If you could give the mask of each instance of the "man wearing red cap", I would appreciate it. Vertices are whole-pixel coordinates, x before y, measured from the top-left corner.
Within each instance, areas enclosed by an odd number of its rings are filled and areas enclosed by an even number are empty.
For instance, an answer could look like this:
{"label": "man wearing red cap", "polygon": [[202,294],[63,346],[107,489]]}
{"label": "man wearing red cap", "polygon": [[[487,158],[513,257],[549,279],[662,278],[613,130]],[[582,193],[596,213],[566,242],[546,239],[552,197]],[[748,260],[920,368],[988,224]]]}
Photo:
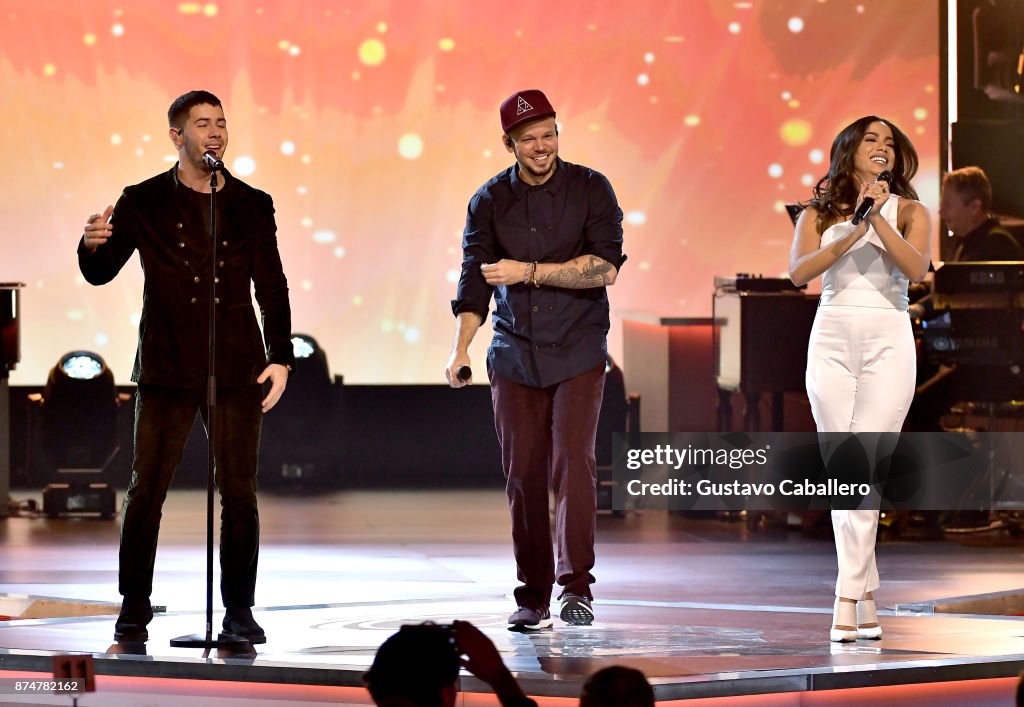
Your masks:
{"label": "man wearing red cap", "polygon": [[[553,106],[540,90],[523,90],[503,101],[500,110],[504,146],[517,162],[485,183],[470,200],[463,240],[463,265],[453,310],[456,317],[455,340],[445,375],[455,389],[473,381],[459,379],[459,368],[470,366],[468,347],[494,299],[493,338],[486,361],[512,519],[514,551],[521,585],[514,590],[518,608],[509,618],[510,630],[535,630],[551,626],[550,599],[555,580],[560,587],[560,619],[576,626],[593,622],[592,595],[596,501],[595,437],[604,384],[609,313],[606,287],[613,284],[623,262],[621,212],[609,181],[596,171],[558,159],[558,133]],[[552,549],[548,502],[549,485],[555,496],[557,563]]]}

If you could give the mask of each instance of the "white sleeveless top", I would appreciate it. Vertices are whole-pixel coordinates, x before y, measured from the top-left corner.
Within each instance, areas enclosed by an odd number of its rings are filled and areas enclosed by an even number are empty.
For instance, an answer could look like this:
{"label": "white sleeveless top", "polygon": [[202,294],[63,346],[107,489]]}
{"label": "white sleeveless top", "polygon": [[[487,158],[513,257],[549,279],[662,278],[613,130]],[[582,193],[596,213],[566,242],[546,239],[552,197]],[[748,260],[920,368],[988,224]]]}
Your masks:
{"label": "white sleeveless top", "polygon": [[[823,274],[822,291],[819,306],[837,305],[867,307],[892,308],[902,311],[908,310],[908,279],[896,265],[885,249],[880,237],[869,223],[867,232]],[[855,228],[847,221],[832,225],[821,235],[820,246],[824,247],[843,237]],[[896,231],[899,196],[891,195],[881,209],[880,214]]]}

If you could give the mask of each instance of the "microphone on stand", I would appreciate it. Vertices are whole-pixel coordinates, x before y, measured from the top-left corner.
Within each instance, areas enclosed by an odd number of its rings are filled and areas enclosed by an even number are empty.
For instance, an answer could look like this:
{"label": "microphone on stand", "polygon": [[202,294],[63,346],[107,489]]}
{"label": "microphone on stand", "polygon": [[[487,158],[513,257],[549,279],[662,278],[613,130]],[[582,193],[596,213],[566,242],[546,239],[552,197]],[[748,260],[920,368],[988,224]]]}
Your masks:
{"label": "microphone on stand", "polygon": [[[871,211],[875,203],[875,198],[866,197],[857,209],[851,222],[851,224],[855,226],[865,219]],[[894,177],[891,171],[885,170],[878,175],[874,182],[876,184],[880,181],[884,181],[891,187]]]}
{"label": "microphone on stand", "polygon": [[206,151],[202,158],[207,167],[212,171],[218,171],[224,169],[224,164],[222,160],[218,159],[212,151]]}

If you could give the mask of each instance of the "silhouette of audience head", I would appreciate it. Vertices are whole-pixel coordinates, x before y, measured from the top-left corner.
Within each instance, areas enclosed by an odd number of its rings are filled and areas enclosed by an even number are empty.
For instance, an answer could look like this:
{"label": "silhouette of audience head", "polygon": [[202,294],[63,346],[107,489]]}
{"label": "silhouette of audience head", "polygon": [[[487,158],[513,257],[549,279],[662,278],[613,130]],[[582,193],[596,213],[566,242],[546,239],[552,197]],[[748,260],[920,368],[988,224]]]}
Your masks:
{"label": "silhouette of audience head", "polygon": [[428,623],[417,625],[405,625],[381,645],[369,670],[363,677],[371,696],[379,707],[453,707],[457,694],[456,681],[459,673],[460,661],[451,631],[445,626]]}
{"label": "silhouette of audience head", "polygon": [[655,707],[653,691],[644,674],[638,670],[622,666],[612,666],[598,671],[591,675],[584,685],[580,696],[579,707]]}
{"label": "silhouette of audience head", "polygon": [[381,646],[369,671],[363,677],[371,696],[379,707],[454,707],[458,693],[457,682],[460,666],[492,688],[502,705],[509,707],[536,707],[536,702],[527,697],[503,661],[497,648],[487,636],[470,622],[455,620],[449,626],[430,623],[403,626]]}

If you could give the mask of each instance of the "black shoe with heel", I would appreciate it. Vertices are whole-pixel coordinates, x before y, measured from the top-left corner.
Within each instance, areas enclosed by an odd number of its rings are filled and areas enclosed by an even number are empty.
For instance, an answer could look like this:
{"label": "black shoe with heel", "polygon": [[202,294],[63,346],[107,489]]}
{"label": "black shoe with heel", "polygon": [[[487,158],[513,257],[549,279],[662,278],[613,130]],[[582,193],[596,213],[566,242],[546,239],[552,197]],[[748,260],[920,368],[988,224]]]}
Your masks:
{"label": "black shoe with heel", "polygon": [[266,636],[264,631],[255,620],[250,607],[227,608],[222,624],[223,632],[247,639],[252,644],[261,644],[266,643]]}
{"label": "black shoe with heel", "polygon": [[115,625],[114,639],[118,641],[135,642],[148,640],[148,631],[147,627],[153,617],[152,606],[148,597],[125,597],[122,602],[120,612]]}

